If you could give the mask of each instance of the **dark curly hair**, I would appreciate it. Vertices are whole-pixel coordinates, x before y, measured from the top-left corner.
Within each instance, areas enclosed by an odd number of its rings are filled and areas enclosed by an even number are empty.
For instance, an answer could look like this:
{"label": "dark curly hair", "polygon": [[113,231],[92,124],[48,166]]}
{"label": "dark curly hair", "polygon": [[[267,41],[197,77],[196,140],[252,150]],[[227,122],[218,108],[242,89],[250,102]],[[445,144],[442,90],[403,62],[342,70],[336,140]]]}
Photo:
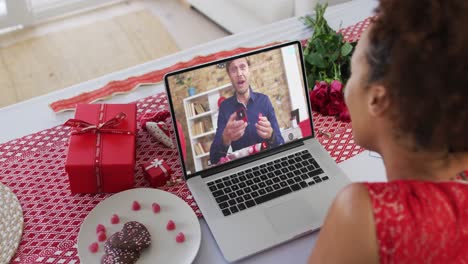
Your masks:
{"label": "dark curly hair", "polygon": [[450,152],[468,152],[468,0],[380,0],[369,36],[369,48],[366,55],[369,66],[369,82],[379,82],[387,87],[392,103],[392,111],[391,115],[400,132],[413,138],[415,150],[446,150]]}

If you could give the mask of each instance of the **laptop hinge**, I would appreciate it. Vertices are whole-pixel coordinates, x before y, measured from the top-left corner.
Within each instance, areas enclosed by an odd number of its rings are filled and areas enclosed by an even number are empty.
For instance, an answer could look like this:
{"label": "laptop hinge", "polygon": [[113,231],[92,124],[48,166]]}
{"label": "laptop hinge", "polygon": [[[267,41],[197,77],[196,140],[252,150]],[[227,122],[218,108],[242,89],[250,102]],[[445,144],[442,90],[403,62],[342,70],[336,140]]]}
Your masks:
{"label": "laptop hinge", "polygon": [[254,156],[245,158],[231,162],[232,163],[223,164],[223,166],[216,167],[211,169],[206,172],[200,174],[202,178],[204,178],[218,173],[224,171],[243,165],[249,163],[251,163],[257,160],[279,153],[295,148],[304,144],[303,140],[293,142],[282,146],[282,147],[260,153]]}

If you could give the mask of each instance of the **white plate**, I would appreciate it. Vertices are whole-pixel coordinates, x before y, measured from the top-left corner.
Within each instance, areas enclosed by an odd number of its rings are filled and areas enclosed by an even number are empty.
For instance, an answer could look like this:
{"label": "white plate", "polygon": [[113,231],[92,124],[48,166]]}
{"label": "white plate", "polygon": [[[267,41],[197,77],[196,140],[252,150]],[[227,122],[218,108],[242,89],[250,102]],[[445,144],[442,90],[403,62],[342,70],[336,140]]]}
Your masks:
{"label": "white plate", "polygon": [[[192,263],[198,252],[201,240],[201,234],[200,225],[197,217],[190,206],[184,201],[178,197],[170,193],[156,189],[146,188],[137,188],[118,193],[100,202],[87,216],[81,226],[78,236],[78,253],[81,263],[99,263],[104,253],[104,242],[99,242],[99,251],[96,253],[91,253],[88,248],[91,243],[98,242],[96,232],[96,228],[98,224],[103,224],[106,228],[108,238],[114,233],[121,230],[124,224],[129,221],[138,221],[146,226],[151,235],[152,241],[151,246],[143,251],[137,264],[152,263],[172,263],[177,264]],[[178,232],[183,232],[185,236],[185,242],[181,243],[177,243],[175,239]],[[172,231],[166,230],[166,225],[169,220],[173,220],[176,225],[176,229]],[[151,205],[155,202],[159,203],[161,207],[161,211],[156,214],[152,211]],[[120,219],[120,223],[115,225],[111,224],[110,220],[113,214],[119,215]],[[138,212],[131,209],[133,201],[138,201],[142,207]]]}

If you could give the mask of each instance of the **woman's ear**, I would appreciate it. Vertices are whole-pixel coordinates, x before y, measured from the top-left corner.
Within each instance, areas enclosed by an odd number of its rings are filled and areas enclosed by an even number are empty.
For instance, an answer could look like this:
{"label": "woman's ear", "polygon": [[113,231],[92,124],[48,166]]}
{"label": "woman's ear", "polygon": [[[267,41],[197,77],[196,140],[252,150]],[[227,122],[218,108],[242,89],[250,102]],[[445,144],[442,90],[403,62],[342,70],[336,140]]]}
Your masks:
{"label": "woman's ear", "polygon": [[383,85],[379,84],[374,84],[369,87],[368,94],[368,105],[367,103],[369,114],[372,116],[382,116],[388,109],[390,105],[390,100],[389,95],[386,88]]}

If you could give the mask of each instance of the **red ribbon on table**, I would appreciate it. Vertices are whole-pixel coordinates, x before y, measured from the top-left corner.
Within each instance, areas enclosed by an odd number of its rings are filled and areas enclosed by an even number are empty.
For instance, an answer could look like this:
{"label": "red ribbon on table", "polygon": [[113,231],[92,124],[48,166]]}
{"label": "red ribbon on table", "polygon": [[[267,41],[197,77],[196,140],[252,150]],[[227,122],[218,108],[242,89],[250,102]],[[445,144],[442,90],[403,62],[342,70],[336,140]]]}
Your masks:
{"label": "red ribbon on table", "polygon": [[105,105],[101,104],[99,115],[98,124],[92,124],[88,122],[82,120],[76,119],[70,119],[65,122],[64,126],[72,127],[74,130],[71,134],[73,135],[88,134],[92,133],[97,135],[96,142],[94,166],[95,175],[97,183],[97,191],[102,192],[103,181],[100,166],[101,168],[101,155],[102,149],[101,142],[102,144],[101,134],[124,134],[129,135],[133,134],[131,131],[115,128],[120,125],[127,116],[125,113],[121,112],[108,121],[103,122],[105,113]]}

